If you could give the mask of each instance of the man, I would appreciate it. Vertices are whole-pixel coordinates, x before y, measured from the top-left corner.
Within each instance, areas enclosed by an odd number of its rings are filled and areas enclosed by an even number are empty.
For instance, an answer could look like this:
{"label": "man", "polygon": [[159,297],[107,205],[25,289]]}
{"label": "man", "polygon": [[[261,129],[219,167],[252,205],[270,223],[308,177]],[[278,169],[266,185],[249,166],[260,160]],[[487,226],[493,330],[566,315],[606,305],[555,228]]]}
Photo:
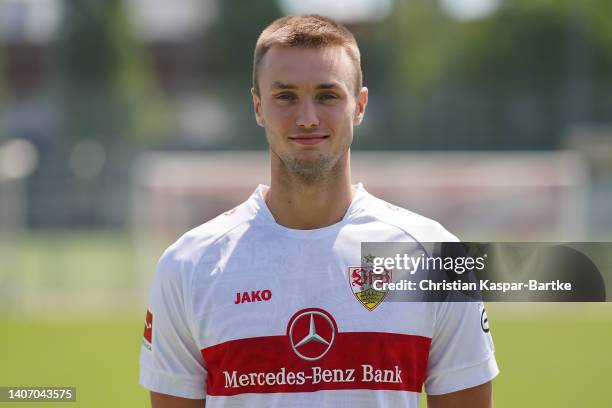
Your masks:
{"label": "man", "polygon": [[453,241],[457,239],[435,222],[389,204],[368,194],[361,185],[350,185],[350,149],[354,127],[362,123],[369,92],[362,84],[359,49],[350,31],[327,18],[311,15],[280,18],[264,30],[257,42],[254,59],[252,96],[257,123],[265,129],[271,155],[271,186],[260,186],[246,202],[184,235],[164,253],[155,274],[141,355],[141,384],[150,390],[153,407],[243,407],[396,407],[418,407],[423,384],[431,407],[491,407],[491,380],[498,372],[489,331],[481,327],[481,304],[471,303],[374,302],[366,307],[351,291],[348,270],[361,264],[360,245],[362,241]]}

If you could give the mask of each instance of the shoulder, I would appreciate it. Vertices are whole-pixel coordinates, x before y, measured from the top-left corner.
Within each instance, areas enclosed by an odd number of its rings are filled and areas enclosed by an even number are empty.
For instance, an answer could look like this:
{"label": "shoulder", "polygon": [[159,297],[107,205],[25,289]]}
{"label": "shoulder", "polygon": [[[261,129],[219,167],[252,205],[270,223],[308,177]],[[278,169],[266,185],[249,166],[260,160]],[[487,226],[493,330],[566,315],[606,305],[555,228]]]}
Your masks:
{"label": "shoulder", "polygon": [[171,269],[190,267],[195,267],[200,261],[204,254],[210,253],[211,249],[223,244],[225,238],[231,235],[239,234],[241,230],[245,230],[253,219],[255,215],[254,211],[249,207],[247,201],[234,208],[191,230],[184,234],[165,250],[159,261],[160,268],[165,267],[171,267]]}
{"label": "shoulder", "polygon": [[442,226],[439,222],[403,208],[397,206],[385,201],[368,193],[368,202],[366,208],[366,213],[381,222],[398,229],[409,235],[418,242],[455,242],[460,240]]}

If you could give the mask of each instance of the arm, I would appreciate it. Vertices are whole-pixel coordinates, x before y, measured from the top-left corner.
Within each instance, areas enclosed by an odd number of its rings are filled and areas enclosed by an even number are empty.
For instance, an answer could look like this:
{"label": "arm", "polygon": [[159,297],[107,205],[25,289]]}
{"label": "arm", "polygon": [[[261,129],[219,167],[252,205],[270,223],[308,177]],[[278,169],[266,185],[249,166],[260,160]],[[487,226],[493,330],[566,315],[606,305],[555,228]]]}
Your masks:
{"label": "arm", "polygon": [[172,396],[170,395],[152,392],[150,394],[152,408],[205,408],[205,400],[201,399],[190,399]]}
{"label": "arm", "polygon": [[[457,406],[491,407],[492,394],[490,382],[499,372],[495,359],[493,344],[489,328],[481,323],[487,318],[482,303],[462,302],[442,302],[437,305],[435,325],[429,356],[425,388],[431,407],[447,407],[455,401]],[[480,404],[482,398],[484,402]],[[440,405],[436,404],[440,400]]]}
{"label": "arm", "polygon": [[490,381],[478,386],[442,395],[427,395],[427,404],[428,408],[493,408],[492,389],[492,385]]}
{"label": "arm", "polygon": [[[153,407],[157,408],[194,406],[184,404],[189,400],[200,402],[198,406],[202,407],[206,392],[207,372],[193,331],[191,309],[188,295],[189,289],[191,266],[186,260],[177,256],[175,249],[169,249],[161,258],[153,279],[144,335],[140,355],[140,384],[153,393],[151,399]],[[168,403],[171,394],[177,399]],[[187,400],[181,402],[181,398]]]}

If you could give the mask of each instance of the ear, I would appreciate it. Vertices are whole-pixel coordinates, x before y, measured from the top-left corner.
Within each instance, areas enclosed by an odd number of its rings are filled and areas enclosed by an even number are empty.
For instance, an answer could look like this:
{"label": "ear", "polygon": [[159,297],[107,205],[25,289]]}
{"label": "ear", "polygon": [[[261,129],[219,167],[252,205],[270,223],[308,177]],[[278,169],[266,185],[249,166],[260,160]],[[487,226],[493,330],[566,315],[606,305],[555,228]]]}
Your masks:
{"label": "ear", "polygon": [[363,118],[368,100],[368,90],[366,87],[362,87],[356,100],[353,125],[356,126],[360,125],[363,119]]}
{"label": "ear", "polygon": [[255,116],[256,121],[259,126],[264,127],[265,123],[263,117],[261,104],[261,100],[259,96],[256,92],[254,88],[251,88],[251,92],[253,101],[253,105]]}

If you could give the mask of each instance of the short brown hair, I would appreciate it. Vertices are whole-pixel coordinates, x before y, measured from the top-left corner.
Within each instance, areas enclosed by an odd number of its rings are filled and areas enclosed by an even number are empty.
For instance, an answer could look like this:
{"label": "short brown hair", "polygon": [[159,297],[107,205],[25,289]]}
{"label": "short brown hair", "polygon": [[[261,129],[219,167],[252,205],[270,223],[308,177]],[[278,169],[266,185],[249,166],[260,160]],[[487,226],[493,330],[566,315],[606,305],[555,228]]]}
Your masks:
{"label": "short brown hair", "polygon": [[362,86],[362,74],[359,49],[354,36],[346,27],[328,18],[314,14],[298,16],[288,16],[277,19],[263,30],[257,41],[254,53],[253,72],[253,87],[259,95],[258,80],[259,67],[263,58],[269,49],[273,46],[320,48],[330,46],[342,46],[346,51],[353,62],[356,73],[355,93],[358,94]]}

